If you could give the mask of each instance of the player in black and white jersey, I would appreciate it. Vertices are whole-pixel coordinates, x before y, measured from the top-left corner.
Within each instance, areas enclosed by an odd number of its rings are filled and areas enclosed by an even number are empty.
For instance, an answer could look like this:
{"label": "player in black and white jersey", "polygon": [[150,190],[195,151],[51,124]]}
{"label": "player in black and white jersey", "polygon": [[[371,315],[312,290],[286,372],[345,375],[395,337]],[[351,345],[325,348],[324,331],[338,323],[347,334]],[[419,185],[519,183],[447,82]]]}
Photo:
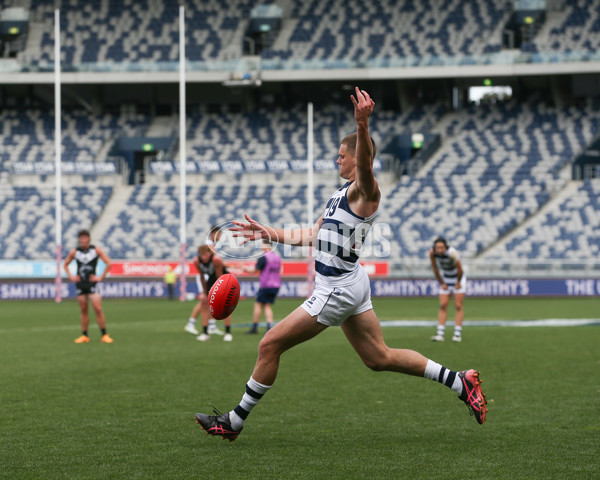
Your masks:
{"label": "player in black and white jersey", "polygon": [[[200,332],[196,329],[195,324],[198,316],[202,310],[202,302],[198,302],[194,307],[192,313],[183,329],[187,332],[197,336]],[[198,300],[200,298],[204,289],[201,276],[204,275],[204,280],[208,281],[207,275],[201,272],[199,256],[196,256],[193,262],[198,272],[196,275],[196,283],[198,291]],[[212,226],[209,232],[208,238],[206,240],[206,245],[213,247],[219,240],[221,235],[221,231],[218,226]],[[208,335],[224,335],[224,332],[217,328],[215,319],[209,317],[208,322]]]}
{"label": "player in black and white jersey", "polygon": [[[91,244],[89,230],[81,230],[78,234],[78,247],[70,251],[64,262],[64,268],[70,280],[76,283],[77,298],[81,313],[80,317],[81,323],[82,335],[76,339],[74,343],[89,343],[88,328],[89,324],[88,301],[91,303],[96,315],[96,319],[101,331],[101,342],[106,343],[112,343],[113,339],[107,334],[105,316],[102,308],[101,297],[97,290],[97,283],[103,281],[111,267],[111,262],[108,256],[97,246]],[[97,262],[100,258],[105,264],[105,268],[101,276],[96,275]],[[77,270],[76,275],[71,274],[68,267],[74,258],[77,264]]]}
{"label": "player in black and white jersey", "polygon": [[[199,247],[196,263],[200,276],[201,285],[198,305],[200,309],[203,327],[203,331],[197,338],[198,341],[204,342],[210,339],[209,320],[209,316],[208,295],[212,287],[221,275],[228,273],[221,257],[215,254],[211,246],[204,244]],[[231,332],[231,316],[224,319],[225,329],[223,340],[227,342],[231,342],[233,338]]]}
{"label": "player in black and white jersey", "polygon": [[462,342],[462,327],[464,316],[463,305],[466,288],[467,279],[460,260],[458,252],[454,247],[449,246],[446,240],[440,236],[434,240],[434,244],[430,251],[430,260],[434,274],[440,285],[439,296],[440,307],[438,313],[438,324],[436,333],[430,340],[439,342],[445,340],[444,333],[448,314],[447,313],[450,297],[454,294],[455,316],[455,327],[452,339],[455,342]]}
{"label": "player in black and white jersey", "polygon": [[[322,215],[313,227],[301,229],[276,229],[259,223],[246,215],[246,222],[232,222],[238,226],[231,229],[236,235],[248,240],[269,239],[292,245],[312,245],[316,248],[315,263],[316,278],[314,292],[304,303],[266,333],[260,343],[257,361],[240,402],[233,410],[223,414],[215,410],[215,415],[196,414],[196,421],[210,434],[233,440],[239,435],[250,412],[276,380],[281,355],[291,348],[314,337],[331,326],[340,326],[347,339],[366,365],[374,371],[391,371],[428,378],[439,382],[454,390],[467,405],[479,423],[484,423],[486,414],[485,399],[480,387],[479,374],[476,370],[452,371],[412,350],[391,348],[384,342],[381,327],[371,303],[370,284],[367,274],[358,261],[362,244],[378,211],[381,195],[373,170],[375,146],[369,134],[368,120],[375,104],[364,90],[355,89],[356,97],[352,96],[357,132],[344,138],[338,152],[339,175],[348,182],[332,195]],[[273,426],[281,425],[286,419],[273,419]],[[342,410],[344,402],[353,399],[343,399],[335,407]],[[307,384],[307,392],[314,388],[315,384]]]}

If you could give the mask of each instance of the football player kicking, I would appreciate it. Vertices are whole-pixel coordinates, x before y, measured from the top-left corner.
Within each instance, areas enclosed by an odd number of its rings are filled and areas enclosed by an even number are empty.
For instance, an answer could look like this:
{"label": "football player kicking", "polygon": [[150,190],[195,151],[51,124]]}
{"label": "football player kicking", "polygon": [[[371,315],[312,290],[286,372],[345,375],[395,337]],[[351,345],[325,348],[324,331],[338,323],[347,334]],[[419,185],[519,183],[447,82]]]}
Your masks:
{"label": "football player kicking", "polygon": [[477,369],[453,371],[412,350],[391,348],[384,343],[381,327],[371,303],[369,278],[358,261],[362,243],[377,214],[381,196],[373,170],[375,146],[369,134],[368,119],[375,105],[366,91],[357,89],[352,99],[357,132],[342,139],[338,154],[339,175],[348,182],[332,195],[323,214],[312,228],[290,230],[276,229],[260,224],[246,215],[246,222],[236,222],[232,230],[246,241],[268,238],[292,245],[313,245],[316,251],[315,260],[316,279],[314,292],[304,303],[266,333],[260,342],[257,362],[239,404],[232,410],[222,414],[215,409],[215,415],[195,414],[196,420],[208,434],[233,440],[238,437],[249,414],[275,382],[281,355],[290,348],[314,337],[331,326],[340,326],[348,340],[368,368],[377,371],[390,371],[432,379],[454,390],[481,425],[486,419],[487,407]]}

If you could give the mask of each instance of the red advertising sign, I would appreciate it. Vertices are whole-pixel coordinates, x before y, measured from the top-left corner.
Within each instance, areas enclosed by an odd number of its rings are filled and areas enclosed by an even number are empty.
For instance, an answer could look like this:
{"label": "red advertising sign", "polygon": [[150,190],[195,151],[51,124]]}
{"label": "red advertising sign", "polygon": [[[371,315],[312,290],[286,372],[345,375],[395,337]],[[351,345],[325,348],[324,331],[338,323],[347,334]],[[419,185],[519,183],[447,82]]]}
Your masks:
{"label": "red advertising sign", "polygon": [[[163,277],[170,267],[179,275],[180,269],[179,262],[167,261],[114,261],[110,273],[110,277]],[[308,273],[308,265],[306,261],[284,261],[282,264],[282,277],[306,277]],[[389,264],[385,261],[365,261],[360,263],[362,264],[370,276],[389,276]],[[228,268],[231,273],[237,276],[246,276],[253,275],[244,271],[244,268],[253,269],[255,265],[255,261],[225,261]],[[198,273],[196,268],[192,262],[187,262],[186,267],[186,275],[195,275]]]}

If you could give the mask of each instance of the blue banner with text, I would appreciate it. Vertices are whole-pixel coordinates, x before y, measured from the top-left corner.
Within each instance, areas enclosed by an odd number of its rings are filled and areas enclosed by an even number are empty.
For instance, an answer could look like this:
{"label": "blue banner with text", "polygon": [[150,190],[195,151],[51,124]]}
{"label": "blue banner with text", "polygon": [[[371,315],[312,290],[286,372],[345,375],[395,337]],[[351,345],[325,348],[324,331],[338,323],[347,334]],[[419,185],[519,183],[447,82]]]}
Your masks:
{"label": "blue banner with text", "polygon": [[[470,279],[467,284],[467,296],[489,297],[562,296],[600,296],[600,278],[580,278],[576,279]],[[371,281],[372,296],[377,297],[413,297],[434,296],[438,294],[439,286],[436,281],[425,279],[377,279]],[[156,280],[139,280],[135,281],[105,281],[98,284],[98,292],[105,298],[154,298],[167,296],[167,289],[163,282]],[[55,284],[51,282],[5,282],[0,285],[0,300],[55,299]],[[308,296],[307,282],[298,281],[283,281],[278,295],[283,298],[303,298]],[[241,297],[251,298],[255,296],[259,287],[258,281],[247,281],[241,280]],[[75,285],[64,281],[61,293],[63,298],[75,298]],[[192,299],[198,294],[196,283],[190,279],[187,285],[188,299]]]}

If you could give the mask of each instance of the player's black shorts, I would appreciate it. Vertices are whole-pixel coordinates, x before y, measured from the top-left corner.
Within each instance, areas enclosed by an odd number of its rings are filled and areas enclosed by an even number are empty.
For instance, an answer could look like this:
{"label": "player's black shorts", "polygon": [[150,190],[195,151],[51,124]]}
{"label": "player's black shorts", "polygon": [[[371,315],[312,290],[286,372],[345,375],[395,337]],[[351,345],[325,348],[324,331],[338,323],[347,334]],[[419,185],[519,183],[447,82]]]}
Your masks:
{"label": "player's black shorts", "polygon": [[78,295],[93,294],[97,293],[96,284],[97,283],[91,282],[87,282],[83,281],[85,282],[77,282],[76,285],[76,294]]}
{"label": "player's black shorts", "polygon": [[260,288],[257,293],[256,302],[264,304],[273,304],[278,294],[279,288]]}

